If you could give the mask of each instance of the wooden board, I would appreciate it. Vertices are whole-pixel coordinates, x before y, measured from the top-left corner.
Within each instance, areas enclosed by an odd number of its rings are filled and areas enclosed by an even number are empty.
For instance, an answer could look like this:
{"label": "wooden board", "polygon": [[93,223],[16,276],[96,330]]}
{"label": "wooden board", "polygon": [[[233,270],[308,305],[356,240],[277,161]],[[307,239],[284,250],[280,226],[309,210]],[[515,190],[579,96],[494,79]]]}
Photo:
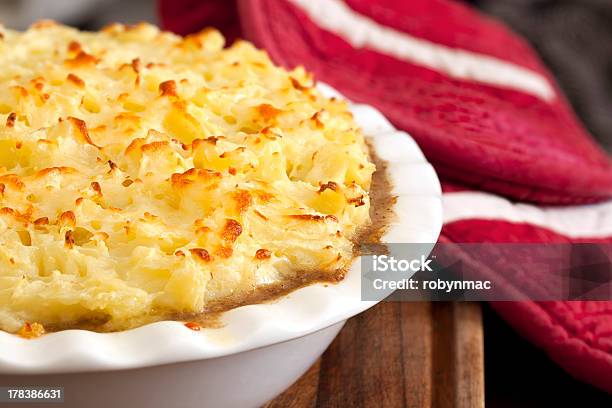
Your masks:
{"label": "wooden board", "polygon": [[483,337],[480,305],[476,303],[426,302],[383,302],[361,315],[349,320],[339,335],[322,357],[305,375],[279,397],[267,404],[265,408],[339,407],[479,407],[484,407]]}

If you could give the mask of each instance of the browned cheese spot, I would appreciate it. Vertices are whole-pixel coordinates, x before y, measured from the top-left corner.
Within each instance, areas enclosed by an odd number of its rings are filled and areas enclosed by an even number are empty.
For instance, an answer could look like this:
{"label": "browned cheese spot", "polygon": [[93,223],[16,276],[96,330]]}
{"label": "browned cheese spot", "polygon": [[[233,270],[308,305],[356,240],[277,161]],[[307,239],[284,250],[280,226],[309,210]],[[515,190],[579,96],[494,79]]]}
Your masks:
{"label": "browned cheese spot", "polygon": [[267,249],[261,248],[256,251],[255,258],[259,260],[263,260],[268,259],[271,257],[271,251]]}
{"label": "browned cheese spot", "polygon": [[8,116],[6,120],[6,127],[9,128],[13,128],[16,120],[17,119],[17,115],[15,112],[11,112]]}
{"label": "browned cheese spot", "polygon": [[175,97],[178,96],[176,82],[173,80],[169,80],[163,82],[159,84],[159,89],[161,96],[171,96]]}
{"label": "browned cheese spot", "polygon": [[200,248],[193,248],[189,249],[189,251],[192,255],[193,256],[197,259],[204,262],[209,262],[211,259],[210,255],[206,249]]}
{"label": "browned cheese spot", "polygon": [[231,219],[227,219],[224,225],[221,235],[224,241],[231,243],[235,242],[237,238],[241,235],[242,231],[242,226],[238,221]]}
{"label": "browned cheese spot", "polygon": [[85,83],[81,78],[74,74],[70,73],[67,76],[67,80],[75,85],[80,88],[84,88],[85,87]]}

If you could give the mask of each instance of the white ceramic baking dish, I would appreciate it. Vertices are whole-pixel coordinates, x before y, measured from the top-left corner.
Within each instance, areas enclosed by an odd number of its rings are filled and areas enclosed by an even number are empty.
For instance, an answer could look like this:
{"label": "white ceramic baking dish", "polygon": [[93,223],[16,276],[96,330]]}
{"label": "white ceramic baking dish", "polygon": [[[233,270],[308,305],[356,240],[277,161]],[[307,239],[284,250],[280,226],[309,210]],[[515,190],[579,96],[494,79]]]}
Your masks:
{"label": "white ceramic baking dish", "polygon": [[[356,260],[344,280],[336,285],[317,284],[297,290],[273,302],[236,308],[223,314],[221,328],[192,331],[179,322],[165,321],[122,332],[103,334],[79,330],[70,330],[49,334],[30,341],[0,331],[0,386],[64,386],[65,407],[175,407],[257,407],[279,394],[303,374],[323,352],[341,329],[347,319],[373,306],[376,302],[360,301],[360,262]],[[392,185],[391,194],[398,197],[394,209],[396,218],[383,237],[382,242],[407,242],[436,243],[442,222],[441,191],[437,176],[414,141],[406,133],[397,131],[378,111],[366,105],[352,104],[351,110],[379,157],[388,163],[387,169]],[[320,85],[322,91],[330,96],[339,94],[327,86]]]}

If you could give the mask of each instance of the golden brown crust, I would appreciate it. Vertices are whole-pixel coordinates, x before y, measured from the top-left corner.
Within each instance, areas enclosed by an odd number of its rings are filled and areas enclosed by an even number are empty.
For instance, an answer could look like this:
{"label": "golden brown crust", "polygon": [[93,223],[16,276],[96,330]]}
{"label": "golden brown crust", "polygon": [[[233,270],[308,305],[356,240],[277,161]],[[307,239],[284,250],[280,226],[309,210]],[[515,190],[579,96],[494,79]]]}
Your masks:
{"label": "golden brown crust", "polygon": [[159,86],[159,89],[161,96],[171,96],[176,97],[178,96],[176,82],[173,80],[163,81]]}
{"label": "golden brown crust", "polygon": [[269,259],[271,256],[272,255],[270,250],[263,248],[256,250],[255,257],[256,259],[261,260]]}
{"label": "golden brown crust", "polygon": [[76,226],[76,217],[73,211],[69,210],[69,211],[62,212],[58,218],[58,224],[61,225],[65,226],[74,227]]}
{"label": "golden brown crust", "polygon": [[248,209],[252,205],[253,201],[252,195],[249,191],[240,189],[236,191],[231,194],[232,199],[236,202],[236,213],[238,214],[242,213]]}
{"label": "golden brown crust", "polygon": [[[0,147],[0,279],[8,284],[0,292],[0,329],[17,332],[25,320],[39,322],[46,327],[75,327],[86,321],[101,330],[119,330],[180,311],[198,313],[221,299],[232,298],[238,302],[262,288],[262,282],[286,283],[317,275],[336,280],[350,260],[355,234],[368,223],[369,191],[373,164],[369,161],[364,140],[343,102],[326,99],[314,88],[312,77],[300,68],[289,72],[272,64],[267,55],[242,40],[224,49],[224,38],[213,29],[183,39],[142,23],[134,26],[113,25],[98,33],[82,33],[55,23],[41,23],[25,35],[11,31],[3,41],[0,58],[5,86],[0,88]],[[45,308],[36,307],[38,299],[45,299]],[[16,57],[28,50],[28,59]]]}
{"label": "golden brown crust", "polygon": [[87,53],[83,51],[79,51],[74,57],[66,60],[65,63],[68,67],[75,68],[82,68],[94,66],[99,62],[99,59],[94,56]]}
{"label": "golden brown crust", "polygon": [[237,221],[232,219],[227,219],[223,227],[221,235],[222,239],[226,242],[232,244],[242,233],[242,228],[241,224]]}
{"label": "golden brown crust", "polygon": [[5,126],[8,128],[12,128],[14,127],[17,116],[15,112],[11,112],[7,117]]}
{"label": "golden brown crust", "polygon": [[76,133],[79,139],[85,143],[95,146],[90,137],[85,121],[71,116],[70,115],[67,119],[69,123],[71,123],[75,128],[77,132]]}
{"label": "golden brown crust", "polygon": [[26,321],[23,325],[19,330],[17,334],[19,336],[26,339],[30,339],[37,338],[45,334],[45,330],[42,324],[36,322],[32,323]]}
{"label": "golden brown crust", "polygon": [[67,79],[70,83],[71,82],[80,88],[84,88],[85,87],[85,83],[81,78],[74,74],[70,73],[67,75]]}
{"label": "golden brown crust", "polygon": [[192,255],[201,261],[205,262],[209,262],[211,259],[210,255],[209,255],[208,251],[202,248],[190,248],[189,251]]}

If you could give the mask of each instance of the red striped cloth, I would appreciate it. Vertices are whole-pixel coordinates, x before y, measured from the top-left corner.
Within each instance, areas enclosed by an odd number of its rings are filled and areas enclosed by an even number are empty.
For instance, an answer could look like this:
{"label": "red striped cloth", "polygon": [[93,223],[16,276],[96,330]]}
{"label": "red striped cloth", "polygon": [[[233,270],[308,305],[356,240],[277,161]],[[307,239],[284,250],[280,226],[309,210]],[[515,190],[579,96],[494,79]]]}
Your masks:
{"label": "red striped cloth", "polygon": [[[612,202],[606,200],[612,196],[612,160],[596,145],[575,116],[551,75],[528,44],[501,24],[478,13],[463,4],[447,0],[414,0],[406,2],[387,0],[248,0],[228,1],[210,0],[196,9],[188,6],[189,0],[161,0],[160,7],[164,27],[181,33],[220,23],[216,9],[239,17],[242,35],[267,50],[276,62],[289,67],[303,65],[353,100],[376,106],[399,128],[407,131],[415,138],[443,179],[445,219],[441,242],[612,242]],[[612,302],[497,302],[493,306],[510,324],[574,376],[612,392]],[[223,20],[221,28],[235,29],[234,20]]]}

